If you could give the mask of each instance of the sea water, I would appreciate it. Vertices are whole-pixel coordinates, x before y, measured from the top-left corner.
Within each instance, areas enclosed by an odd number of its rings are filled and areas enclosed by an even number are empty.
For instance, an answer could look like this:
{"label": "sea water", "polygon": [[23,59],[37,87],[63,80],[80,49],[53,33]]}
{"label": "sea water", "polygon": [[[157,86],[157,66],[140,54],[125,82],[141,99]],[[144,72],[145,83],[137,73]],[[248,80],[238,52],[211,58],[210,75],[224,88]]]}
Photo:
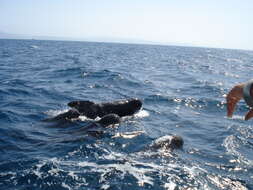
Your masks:
{"label": "sea water", "polygon": [[[253,51],[169,46],[104,43],[74,42],[27,40],[0,40],[0,189],[55,189],[84,189],[88,190],[99,189],[166,189],[170,190],[197,189],[253,189],[253,120],[244,121],[243,116],[249,109],[243,101],[238,104],[234,117],[230,119],[226,117],[226,109],[225,96],[235,84],[252,79]],[[106,102],[133,97],[138,98],[143,102],[143,109],[133,116],[124,118],[116,128],[106,129],[103,135],[98,137],[91,136],[83,130],[91,121],[84,117],[79,121],[55,123],[41,121],[69,110],[67,103],[74,100],[88,100],[96,102]],[[147,149],[156,138],[172,134],[181,136],[184,140],[184,149],[172,151]]]}

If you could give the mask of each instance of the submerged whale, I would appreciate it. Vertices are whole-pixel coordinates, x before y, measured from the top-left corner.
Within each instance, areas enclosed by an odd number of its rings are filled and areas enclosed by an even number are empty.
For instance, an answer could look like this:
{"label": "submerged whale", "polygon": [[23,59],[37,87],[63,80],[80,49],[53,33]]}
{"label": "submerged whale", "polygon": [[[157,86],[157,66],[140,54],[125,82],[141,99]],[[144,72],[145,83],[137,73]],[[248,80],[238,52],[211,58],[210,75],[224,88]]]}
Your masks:
{"label": "submerged whale", "polygon": [[87,126],[84,127],[77,131],[76,132],[76,133],[85,132],[90,135],[96,137],[101,137],[102,133],[103,135],[106,128],[114,128],[115,125],[120,123],[121,121],[119,116],[115,114],[108,114],[101,118],[100,120],[93,122]]}
{"label": "submerged whale", "polygon": [[120,117],[116,114],[108,114],[104,116],[102,118],[96,122],[98,124],[102,126],[103,127],[107,127],[112,125],[119,124],[121,122]]}
{"label": "submerged whale", "polygon": [[159,149],[163,148],[167,150],[168,149],[170,150],[179,149],[183,147],[184,142],[182,137],[175,135],[165,135],[167,136],[163,136],[155,140],[150,146],[151,148],[155,149]]}
{"label": "submerged whale", "polygon": [[142,102],[138,99],[134,98],[132,99],[120,100],[111,102],[101,103],[95,103],[91,101],[73,101],[68,103],[68,106],[72,108],[77,110],[80,114],[92,119],[95,119],[96,117],[100,117],[100,118],[108,114],[116,114],[120,117],[133,115],[134,114],[141,109],[142,105]]}
{"label": "submerged whale", "polygon": [[[80,115],[80,113],[76,110],[72,109],[68,111],[58,115],[56,117],[45,119],[42,121],[51,122],[61,122],[70,121],[79,117]],[[94,121],[93,124],[98,125],[104,128],[109,126],[112,125],[119,124],[121,120],[120,121],[120,117],[116,114],[107,114],[97,121]]]}
{"label": "submerged whale", "polygon": [[42,121],[64,121],[69,120],[76,119],[81,115],[77,110],[71,109],[72,110],[68,110],[68,111],[58,115],[52,118],[45,119]]}

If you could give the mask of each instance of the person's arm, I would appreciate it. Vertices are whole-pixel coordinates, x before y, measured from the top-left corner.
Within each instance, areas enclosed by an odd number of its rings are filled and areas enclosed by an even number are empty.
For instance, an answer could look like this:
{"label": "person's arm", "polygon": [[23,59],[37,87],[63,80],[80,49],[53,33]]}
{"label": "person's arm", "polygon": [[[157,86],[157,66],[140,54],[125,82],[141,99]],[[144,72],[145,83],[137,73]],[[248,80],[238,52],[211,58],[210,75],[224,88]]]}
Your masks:
{"label": "person's arm", "polygon": [[233,87],[229,93],[228,94],[226,98],[227,104],[227,115],[228,117],[232,117],[233,113],[235,109],[236,104],[243,98],[243,91],[244,83],[240,83],[242,84],[239,84]]}
{"label": "person's arm", "polygon": [[248,120],[253,117],[253,80],[251,80],[245,83],[241,83],[233,87],[226,97],[227,105],[227,115],[228,117],[232,117],[233,114],[237,103],[243,98],[249,107],[251,107],[250,111],[245,115],[245,120]]}
{"label": "person's arm", "polygon": [[248,120],[253,117],[253,109],[251,109],[245,116],[245,120]]}
{"label": "person's arm", "polygon": [[248,120],[253,117],[253,108],[252,110],[253,106],[253,80],[249,80],[251,81],[246,82],[243,88],[243,97],[248,106],[251,108],[249,112],[245,115],[245,120]]}

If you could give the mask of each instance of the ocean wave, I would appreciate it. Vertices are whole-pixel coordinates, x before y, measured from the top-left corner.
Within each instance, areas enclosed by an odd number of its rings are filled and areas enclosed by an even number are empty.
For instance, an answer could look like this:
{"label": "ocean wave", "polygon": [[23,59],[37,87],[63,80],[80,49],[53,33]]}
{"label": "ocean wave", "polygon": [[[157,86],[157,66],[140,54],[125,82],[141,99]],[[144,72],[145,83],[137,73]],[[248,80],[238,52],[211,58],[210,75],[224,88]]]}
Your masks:
{"label": "ocean wave", "polygon": [[[252,51],[182,47],[121,44],[74,42],[27,40],[1,40],[0,55],[1,59],[0,94],[0,147],[0,186],[4,189],[158,189],[180,190],[187,189],[252,189],[252,162],[253,158],[251,154],[253,147],[252,137],[253,133],[251,121],[244,121],[243,116],[249,109],[243,101],[238,104],[234,116],[230,119],[226,117],[226,109],[225,96],[233,85],[250,79],[253,55]],[[41,121],[46,118],[55,116],[69,110],[67,103],[75,99],[99,102],[104,102],[133,97],[143,100],[143,107],[141,111],[130,117],[125,117],[117,127],[105,130],[103,135],[95,137],[86,133],[84,129],[94,121],[82,116],[78,121],[55,123]],[[184,148],[173,152],[160,149],[148,149],[148,145],[159,137],[174,134],[180,135],[185,140]]]}

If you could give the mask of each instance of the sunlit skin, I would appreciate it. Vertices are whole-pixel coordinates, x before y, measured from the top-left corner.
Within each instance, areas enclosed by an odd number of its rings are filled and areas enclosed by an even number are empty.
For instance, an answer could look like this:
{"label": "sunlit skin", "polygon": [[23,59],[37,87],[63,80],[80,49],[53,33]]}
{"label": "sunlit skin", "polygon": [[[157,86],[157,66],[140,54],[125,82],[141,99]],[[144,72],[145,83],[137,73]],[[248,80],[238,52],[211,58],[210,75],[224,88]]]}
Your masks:
{"label": "sunlit skin", "polygon": [[[245,85],[245,83],[241,83],[236,85],[235,85],[228,94],[226,98],[227,104],[227,116],[231,118],[235,110],[236,105],[243,97],[243,89]],[[247,120],[248,120],[253,117],[253,109],[251,108],[246,114],[244,119]],[[251,97],[253,97],[253,87],[252,89],[251,87],[250,92]]]}

